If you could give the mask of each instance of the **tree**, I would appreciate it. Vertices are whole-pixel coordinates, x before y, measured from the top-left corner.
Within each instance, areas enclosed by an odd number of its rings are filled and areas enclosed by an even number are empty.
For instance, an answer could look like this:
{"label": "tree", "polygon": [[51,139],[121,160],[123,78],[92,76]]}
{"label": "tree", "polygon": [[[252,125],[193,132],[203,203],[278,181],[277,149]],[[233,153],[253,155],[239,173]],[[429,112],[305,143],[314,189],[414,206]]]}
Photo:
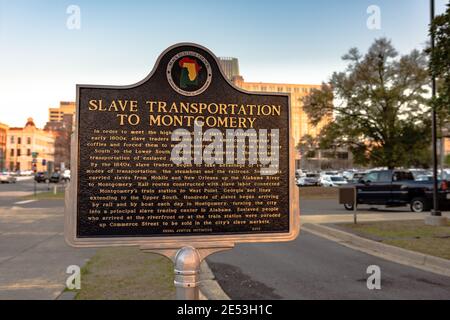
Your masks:
{"label": "tree", "polygon": [[303,99],[304,109],[308,115],[312,124],[316,125],[326,117],[334,118],[323,129],[319,137],[319,145],[321,149],[332,149],[338,147],[348,147],[353,154],[355,163],[364,165],[385,166],[391,168],[402,166],[427,166],[430,160],[430,110],[424,95],[428,92],[429,78],[426,54],[415,50],[406,55],[399,56],[389,40],[382,38],[375,41],[364,56],[354,47],[341,58],[349,64],[344,72],[334,72],[329,83],[323,83],[321,89],[317,89]]}
{"label": "tree", "polygon": [[446,156],[445,159],[444,163],[446,166],[450,166],[450,154]]}
{"label": "tree", "polygon": [[318,148],[315,139],[310,135],[309,134],[302,136],[302,137],[297,146],[297,148],[301,154],[303,158],[313,158]]}
{"label": "tree", "polygon": [[445,13],[436,17],[431,24],[430,29],[430,34],[435,34],[435,48],[432,53],[430,48],[426,51],[430,54],[430,71],[437,79],[438,95],[434,102],[433,100],[433,105],[438,113],[440,124],[450,121],[450,2]]}

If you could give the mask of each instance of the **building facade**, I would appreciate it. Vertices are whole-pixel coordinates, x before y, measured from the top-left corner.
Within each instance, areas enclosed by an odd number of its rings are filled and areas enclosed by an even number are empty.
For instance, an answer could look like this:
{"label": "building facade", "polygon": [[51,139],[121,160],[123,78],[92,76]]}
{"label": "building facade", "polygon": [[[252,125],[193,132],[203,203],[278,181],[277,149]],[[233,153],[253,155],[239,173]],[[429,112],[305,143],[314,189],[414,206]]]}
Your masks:
{"label": "building facade", "polygon": [[296,167],[309,170],[314,170],[330,168],[338,169],[351,167],[353,165],[352,156],[348,151],[343,149],[334,151],[324,150],[316,150],[313,156],[307,157],[297,148],[303,137],[308,136],[315,138],[319,135],[322,129],[333,120],[331,116],[323,119],[319,124],[315,126],[310,123],[309,118],[304,110],[302,101],[304,97],[310,94],[312,90],[321,88],[321,85],[309,84],[294,84],[251,82],[245,82],[241,76],[233,78],[235,85],[248,91],[265,92],[286,93],[290,94],[290,99],[292,123],[292,134],[296,148],[295,155]]}
{"label": "building facade", "polygon": [[63,121],[64,117],[64,115],[69,115],[74,116],[76,107],[75,102],[66,102],[62,101],[61,103],[60,101],[60,106],[57,108],[49,108],[49,122],[56,121],[54,122]]}
{"label": "building facade", "polygon": [[219,61],[224,72],[227,78],[232,82],[235,78],[240,76],[239,67],[239,63],[237,58],[229,57],[219,57]]}
{"label": "building facade", "polygon": [[[307,114],[303,111],[302,102],[303,97],[309,94],[314,89],[319,89],[321,85],[293,84],[263,83],[261,82],[246,82],[241,78],[234,81],[237,86],[249,91],[264,92],[289,93],[291,98],[291,106],[292,114],[291,112],[293,126],[292,133],[296,147],[303,136],[308,135],[315,137],[319,134],[322,128],[328,121],[321,122],[317,127],[310,124]],[[296,155],[298,160],[300,155]]]}
{"label": "building facade", "polygon": [[70,157],[71,137],[73,125],[74,116],[70,114],[64,114],[61,121],[50,121],[45,124],[44,130],[48,131],[53,133],[55,138],[54,155],[55,171],[62,171],[66,169],[70,169]]}
{"label": "building facade", "polygon": [[[11,171],[27,171],[33,169],[33,162],[36,162],[36,171],[53,171],[54,161],[54,151],[55,137],[53,133],[36,127],[32,118],[28,118],[25,127],[21,128],[13,127],[8,130],[6,145],[6,161],[7,169]],[[33,154],[35,154],[36,158],[33,158]]]}
{"label": "building facade", "polygon": [[7,167],[6,162],[6,150],[7,136],[9,127],[6,124],[0,123],[0,171],[4,171]]}

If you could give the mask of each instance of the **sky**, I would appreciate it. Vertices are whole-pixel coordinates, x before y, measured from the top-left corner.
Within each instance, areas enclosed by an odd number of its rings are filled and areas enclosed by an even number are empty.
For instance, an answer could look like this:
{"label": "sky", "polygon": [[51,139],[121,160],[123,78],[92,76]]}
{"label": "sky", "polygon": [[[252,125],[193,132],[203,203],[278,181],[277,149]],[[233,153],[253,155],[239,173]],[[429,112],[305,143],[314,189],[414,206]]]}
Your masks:
{"label": "sky", "polygon": [[[402,55],[414,49],[423,49],[428,38],[429,8],[428,0],[262,0],[182,1],[130,0],[126,1],[100,0],[58,0],[0,0],[0,122],[13,126],[24,126],[27,117],[33,117],[38,127],[43,127],[48,117],[48,107],[58,107],[60,101],[75,101],[75,84],[127,85],[138,82],[148,75],[160,53],[173,44],[180,42],[193,42],[205,46],[218,56],[231,56],[239,59],[240,72],[246,81],[262,82],[318,84],[329,79],[330,75],[345,68],[341,58],[352,46],[365,52],[375,38],[388,37]],[[377,6],[380,10],[379,29],[367,28],[367,20],[375,17],[373,11],[368,12],[369,6]],[[443,13],[449,0],[436,0],[436,14]],[[79,7],[79,29],[71,9],[71,5]]]}

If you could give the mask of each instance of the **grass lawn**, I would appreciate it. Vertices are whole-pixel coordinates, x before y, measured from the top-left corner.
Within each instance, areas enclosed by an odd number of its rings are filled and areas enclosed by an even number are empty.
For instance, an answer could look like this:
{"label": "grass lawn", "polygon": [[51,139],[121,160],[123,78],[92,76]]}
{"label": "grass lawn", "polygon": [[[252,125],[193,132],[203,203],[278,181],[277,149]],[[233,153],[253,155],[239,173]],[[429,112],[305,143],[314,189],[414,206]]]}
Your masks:
{"label": "grass lawn", "polygon": [[406,249],[443,258],[450,260],[450,223],[446,226],[439,227],[429,226],[425,225],[423,220],[416,220],[414,221],[389,221],[361,223],[356,225],[352,224],[339,224],[338,226],[342,227],[347,230],[361,236],[387,244],[397,246]]}
{"label": "grass lawn", "polygon": [[82,268],[81,275],[81,290],[76,294],[76,299],[81,300],[142,300],[147,299],[152,300],[175,299],[175,288],[173,282],[174,278],[173,271],[173,265],[170,260],[160,255],[149,253],[144,253],[137,248],[124,248],[107,248],[99,249],[92,259]]}
{"label": "grass lawn", "polygon": [[53,193],[53,189],[52,191],[44,192],[39,192],[35,195],[32,195],[24,197],[25,200],[59,200],[64,199],[64,195],[65,195],[64,191],[60,189],[58,189],[56,194]]}
{"label": "grass lawn", "polygon": [[299,190],[300,200],[303,199],[336,199],[338,198],[339,188],[325,187],[300,187]]}

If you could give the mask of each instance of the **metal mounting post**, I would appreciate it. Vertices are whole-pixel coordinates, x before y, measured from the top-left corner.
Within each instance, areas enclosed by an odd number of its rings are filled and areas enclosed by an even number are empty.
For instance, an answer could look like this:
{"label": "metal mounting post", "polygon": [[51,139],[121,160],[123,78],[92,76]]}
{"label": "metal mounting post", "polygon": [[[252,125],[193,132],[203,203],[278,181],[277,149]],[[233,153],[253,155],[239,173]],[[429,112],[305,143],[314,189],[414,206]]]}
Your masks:
{"label": "metal mounting post", "polygon": [[199,287],[200,265],[200,256],[197,250],[192,247],[188,246],[180,249],[175,256],[174,268],[175,274],[174,284],[176,288],[176,296],[177,300],[199,300]]}
{"label": "metal mounting post", "polygon": [[174,272],[175,274],[174,283],[176,290],[176,300],[199,300],[200,296],[200,287],[201,283],[200,278],[201,274],[200,267],[202,261],[211,254],[221,251],[232,249],[235,245],[232,243],[220,243],[217,247],[197,248],[193,245],[187,245],[180,248],[173,248],[160,249],[146,248],[145,246],[141,246],[141,250],[162,255],[172,260],[174,264]]}

